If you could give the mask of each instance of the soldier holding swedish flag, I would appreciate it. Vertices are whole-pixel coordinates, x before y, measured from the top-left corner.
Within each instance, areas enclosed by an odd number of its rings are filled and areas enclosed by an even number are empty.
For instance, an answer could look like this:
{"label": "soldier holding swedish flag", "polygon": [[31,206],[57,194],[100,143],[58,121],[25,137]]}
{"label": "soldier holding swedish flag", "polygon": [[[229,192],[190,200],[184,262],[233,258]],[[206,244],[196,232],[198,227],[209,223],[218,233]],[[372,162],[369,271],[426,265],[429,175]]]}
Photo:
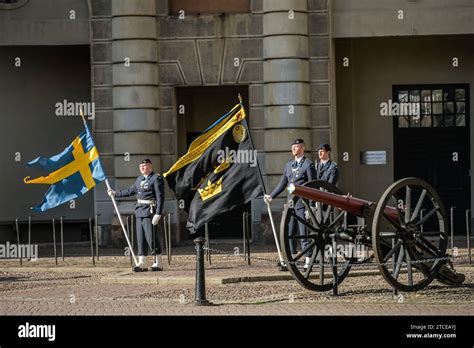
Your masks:
{"label": "soldier holding swedish flag", "polygon": [[130,188],[121,190],[114,190],[110,189],[107,191],[109,196],[122,197],[137,196],[137,204],[135,209],[137,233],[138,251],[139,262],[133,270],[139,272],[147,270],[146,261],[146,257],[149,250],[153,258],[152,271],[159,271],[163,270],[161,262],[161,246],[158,238],[155,237],[154,229],[161,219],[164,202],[164,183],[163,179],[160,175],[153,172],[152,163],[150,159],[144,159],[139,164],[139,169],[141,174]]}

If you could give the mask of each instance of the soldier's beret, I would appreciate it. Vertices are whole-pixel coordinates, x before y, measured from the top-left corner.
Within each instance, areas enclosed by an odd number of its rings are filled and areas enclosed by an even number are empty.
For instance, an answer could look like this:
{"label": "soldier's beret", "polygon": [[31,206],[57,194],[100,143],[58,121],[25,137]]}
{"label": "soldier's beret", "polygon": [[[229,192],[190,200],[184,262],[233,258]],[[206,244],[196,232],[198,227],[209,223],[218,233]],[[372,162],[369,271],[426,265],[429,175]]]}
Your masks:
{"label": "soldier's beret", "polygon": [[326,151],[331,151],[331,148],[329,144],[325,143],[321,144],[320,144],[317,149],[318,150],[322,149]]}
{"label": "soldier's beret", "polygon": [[303,139],[296,139],[292,144],[292,145],[299,144],[304,144],[304,143]]}
{"label": "soldier's beret", "polygon": [[150,159],[146,158],[147,159],[142,159],[144,160],[140,161],[139,165],[144,164],[150,163],[150,164],[152,163]]}

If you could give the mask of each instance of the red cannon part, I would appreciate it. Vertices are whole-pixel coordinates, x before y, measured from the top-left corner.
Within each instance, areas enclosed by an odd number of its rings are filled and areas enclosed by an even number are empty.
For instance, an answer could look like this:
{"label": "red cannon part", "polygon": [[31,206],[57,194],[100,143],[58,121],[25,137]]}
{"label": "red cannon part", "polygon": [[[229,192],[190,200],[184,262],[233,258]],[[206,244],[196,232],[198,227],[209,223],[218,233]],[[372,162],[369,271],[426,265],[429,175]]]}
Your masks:
{"label": "red cannon part", "polygon": [[[290,184],[288,187],[288,192],[297,196],[333,206],[360,217],[364,217],[366,211],[369,206],[376,203],[353,197],[339,195],[299,185]],[[399,222],[397,210],[392,207],[386,207],[384,211],[387,216],[393,221],[398,223]]]}

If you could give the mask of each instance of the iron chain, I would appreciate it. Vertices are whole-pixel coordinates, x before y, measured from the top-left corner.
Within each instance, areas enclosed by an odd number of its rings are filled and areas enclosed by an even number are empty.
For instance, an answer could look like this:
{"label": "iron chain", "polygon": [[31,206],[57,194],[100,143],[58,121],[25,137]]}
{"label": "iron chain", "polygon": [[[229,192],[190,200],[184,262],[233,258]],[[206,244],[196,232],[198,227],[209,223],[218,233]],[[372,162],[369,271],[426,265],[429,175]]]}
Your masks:
{"label": "iron chain", "polygon": [[[435,258],[418,260],[410,261],[410,264],[430,263],[436,261],[449,261],[454,259],[467,258],[470,254],[462,254],[457,256],[447,256],[439,258]],[[230,252],[212,248],[204,247],[203,249],[214,253],[228,256],[244,258],[245,259],[249,256],[244,254]],[[390,261],[383,263],[374,262],[360,263],[353,263],[349,265],[352,267],[362,267],[385,266],[389,266],[394,263]],[[279,263],[281,260],[254,256],[250,256],[251,260],[263,261],[273,263]],[[301,264],[304,262],[292,261],[285,261],[285,263],[294,264]],[[344,265],[347,263],[337,263],[337,265]],[[333,264],[327,261],[326,264],[331,265]],[[406,261],[402,263],[406,263]]]}

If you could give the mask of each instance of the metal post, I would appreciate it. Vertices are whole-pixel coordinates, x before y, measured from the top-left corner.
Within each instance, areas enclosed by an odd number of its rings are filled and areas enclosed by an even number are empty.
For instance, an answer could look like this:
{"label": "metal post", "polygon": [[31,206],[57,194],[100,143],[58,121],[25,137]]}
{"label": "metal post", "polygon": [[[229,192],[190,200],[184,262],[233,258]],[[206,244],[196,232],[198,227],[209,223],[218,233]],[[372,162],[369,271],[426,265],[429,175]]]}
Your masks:
{"label": "metal post", "polygon": [[167,215],[168,219],[168,226],[167,230],[168,236],[168,247],[169,245],[168,254],[168,265],[170,265],[172,258],[172,248],[171,231],[171,213],[170,213]]}
{"label": "metal post", "polygon": [[244,260],[248,259],[247,258],[246,253],[246,216],[247,212],[244,211],[242,216],[242,220],[243,236],[243,248]]}
{"label": "metal post", "polygon": [[210,265],[212,264],[211,259],[210,247],[209,236],[209,232],[208,223],[206,223],[205,226],[205,238],[206,252],[206,256],[208,261]]}
{"label": "metal post", "polygon": [[52,221],[53,233],[53,247],[55,260],[55,264],[57,267],[58,263],[57,256],[56,241],[55,224],[55,220],[53,217]]}
{"label": "metal post", "polygon": [[99,236],[98,238],[99,233],[99,229],[98,218],[100,214],[96,214],[95,217],[95,232],[96,246],[96,250],[97,260],[99,260]]}
{"label": "metal post", "polygon": [[206,243],[206,239],[202,237],[197,237],[199,238],[194,239],[196,254],[196,269],[195,292],[195,298],[194,305],[208,305],[211,303],[206,299],[205,282],[205,271],[204,260],[203,245]]}
{"label": "metal post", "polygon": [[[423,220],[423,214],[425,209],[421,209],[420,212],[420,221]],[[420,232],[422,233],[424,232],[424,228],[422,223],[420,227]]]}
{"label": "metal post", "polygon": [[250,256],[251,256],[250,249],[250,230],[249,219],[249,215],[247,211],[246,218],[246,222],[245,220],[246,228],[246,236],[247,260],[247,264],[250,265],[251,265],[251,261]]}
{"label": "metal post", "polygon": [[130,224],[131,240],[131,244],[132,250],[134,247],[134,242],[135,228],[136,220],[134,215],[133,213],[130,217]]}
{"label": "metal post", "polygon": [[[396,256],[397,252],[394,252],[392,259],[392,275],[394,275],[395,274],[396,264],[398,261],[397,259],[396,261]],[[398,295],[398,291],[394,286],[393,288],[393,295],[396,296]],[[392,239],[392,250],[395,246],[395,241],[396,240]]]}
{"label": "metal post", "polygon": [[451,230],[451,250],[455,249],[454,248],[454,215],[453,217],[454,209],[457,207],[453,206],[450,209],[450,218],[451,226],[450,224]]}
{"label": "metal post", "polygon": [[89,220],[90,239],[91,246],[91,250],[92,262],[95,267],[95,259],[94,254],[93,239],[92,222],[92,217],[90,217]]}
{"label": "metal post", "polygon": [[[28,250],[31,250],[31,221],[32,215],[29,215],[28,218]],[[31,257],[29,257],[28,260],[29,262],[31,259]]]}
{"label": "metal post", "polygon": [[[130,238],[129,220],[129,218],[131,217],[127,215],[126,218],[126,232],[129,238]],[[130,259],[130,263],[133,268],[132,252],[129,253]]]}
{"label": "metal post", "polygon": [[472,262],[471,257],[470,237],[470,221],[469,216],[471,212],[471,210],[469,209],[467,210],[466,211],[466,225],[467,241],[468,257],[469,261],[469,265],[471,265]]}
{"label": "metal post", "polygon": [[61,249],[62,261],[66,260],[65,259],[64,254],[64,247],[63,230],[63,216],[61,216],[60,219],[60,231],[61,245]]}
{"label": "metal post", "polygon": [[336,241],[334,236],[333,235],[332,242],[332,262],[333,282],[333,296],[338,295],[338,280],[337,265],[336,246]]}
{"label": "metal post", "polygon": [[20,266],[22,266],[22,259],[21,252],[22,248],[20,248],[20,240],[19,223],[19,218],[16,218],[15,223],[16,227],[17,241],[17,251],[20,263]]}
{"label": "metal post", "polygon": [[168,265],[170,265],[169,252],[169,243],[168,236],[167,219],[169,215],[170,214],[166,215],[165,215],[163,219],[163,224],[164,230],[163,228],[164,233],[164,237],[165,245],[166,252]]}

